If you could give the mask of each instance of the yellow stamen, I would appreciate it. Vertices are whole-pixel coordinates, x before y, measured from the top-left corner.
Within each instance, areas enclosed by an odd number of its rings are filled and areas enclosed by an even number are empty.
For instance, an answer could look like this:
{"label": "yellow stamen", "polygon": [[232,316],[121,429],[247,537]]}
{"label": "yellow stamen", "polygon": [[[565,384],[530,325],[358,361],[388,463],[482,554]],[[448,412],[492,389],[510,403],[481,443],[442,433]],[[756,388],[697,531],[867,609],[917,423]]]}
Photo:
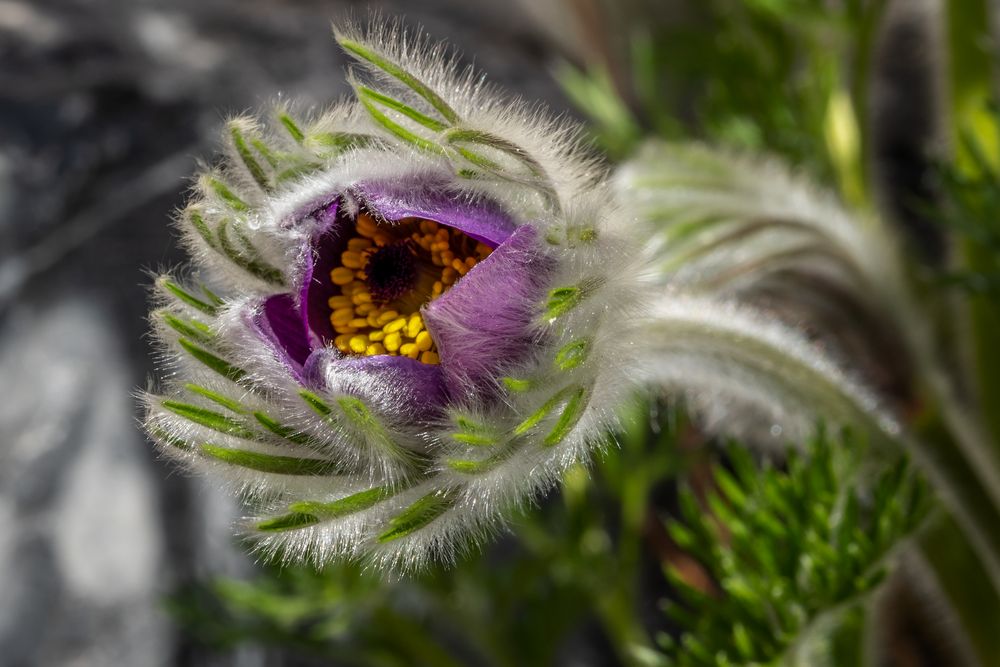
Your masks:
{"label": "yellow stamen", "polygon": [[[361,213],[355,223],[355,235],[348,239],[339,259],[339,265],[330,272],[330,279],[340,291],[329,298],[330,320],[336,335],[332,344],[344,354],[405,356],[429,364],[440,363],[433,336],[426,329],[418,308],[446,292],[475,266],[493,251],[490,247],[467,236],[459,230],[442,226],[430,220],[407,219],[379,225],[369,214]],[[388,302],[375,302],[367,273],[371,257],[382,248],[401,243],[407,244],[419,268],[417,281],[400,297]]]}
{"label": "yellow stamen", "polygon": [[366,263],[366,258],[361,253],[350,251],[344,251],[341,256],[341,261],[344,267],[352,269],[363,269]]}
{"label": "yellow stamen", "polygon": [[389,351],[392,352],[398,351],[402,343],[400,332],[394,332],[386,334],[384,341],[385,348]]}
{"label": "yellow stamen", "polygon": [[357,335],[350,338],[349,345],[351,350],[357,353],[363,353],[366,351],[368,344],[368,340],[366,336],[361,335]]}
{"label": "yellow stamen", "polygon": [[415,313],[410,316],[406,329],[406,335],[410,338],[416,338],[423,329],[423,324],[422,319],[419,313]]}
{"label": "yellow stamen", "polygon": [[331,280],[335,285],[346,286],[352,283],[355,278],[354,272],[348,268],[342,267],[337,267],[331,271]]}
{"label": "yellow stamen", "polygon": [[404,317],[392,320],[383,326],[383,330],[388,334],[394,333],[399,331],[406,325],[407,321]]}
{"label": "yellow stamen", "polygon": [[421,331],[416,337],[415,344],[416,348],[422,352],[430,351],[433,345],[433,342],[430,335],[427,331]]}

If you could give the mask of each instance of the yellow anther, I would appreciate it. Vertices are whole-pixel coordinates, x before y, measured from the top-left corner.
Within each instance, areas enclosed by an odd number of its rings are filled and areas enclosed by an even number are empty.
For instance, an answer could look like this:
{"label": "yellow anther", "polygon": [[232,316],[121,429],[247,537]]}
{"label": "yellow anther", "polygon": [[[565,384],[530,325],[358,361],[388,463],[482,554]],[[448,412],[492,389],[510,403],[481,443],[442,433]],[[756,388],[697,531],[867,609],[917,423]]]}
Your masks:
{"label": "yellow anther", "polygon": [[398,351],[402,343],[402,338],[399,332],[388,333],[385,337],[384,344],[386,349],[391,352]]}
{"label": "yellow anther", "polygon": [[388,334],[400,331],[405,326],[407,322],[406,318],[398,318],[388,323],[383,326],[383,330]]}
{"label": "yellow anther", "polygon": [[428,331],[422,331],[415,337],[415,347],[422,352],[429,351],[434,344]]}
{"label": "yellow anther", "polygon": [[362,236],[370,239],[374,237],[377,231],[377,227],[375,222],[369,215],[362,213],[357,217],[356,224],[356,231]]}
{"label": "yellow anther", "polygon": [[346,307],[351,307],[352,303],[350,298],[340,295],[331,297],[328,300],[328,304],[331,309],[335,310]]}
{"label": "yellow anther", "polygon": [[331,280],[335,285],[344,286],[348,285],[353,282],[355,278],[354,271],[344,267],[337,267],[331,271]]}
{"label": "yellow anther", "polygon": [[366,287],[364,283],[353,279],[350,283],[342,286],[342,293],[347,296],[351,297],[356,293],[366,290]]}
{"label": "yellow anther", "polygon": [[331,316],[331,322],[334,326],[341,325],[347,325],[354,317],[354,311],[350,306],[345,308],[340,308],[334,311]]}
{"label": "yellow anther", "polygon": [[378,322],[379,326],[383,326],[399,317],[399,313],[394,310],[387,310],[382,313],[378,318]]}
{"label": "yellow anther", "polygon": [[360,335],[352,337],[349,342],[349,345],[352,351],[361,354],[365,352],[368,346],[368,341],[366,336]]}
{"label": "yellow anther", "polygon": [[410,338],[416,338],[423,328],[423,324],[422,319],[419,313],[413,313],[409,319],[406,328],[406,335]]}
{"label": "yellow anther", "polygon": [[[469,237],[458,229],[443,226],[430,220],[411,218],[379,224],[372,216],[362,213],[356,220],[354,238],[349,238],[340,256],[340,265],[331,271],[330,278],[339,289],[339,293],[329,298],[330,320],[336,334],[333,345],[344,354],[405,356],[429,364],[439,364],[439,356],[433,339],[418,310],[420,305],[439,297],[493,250],[487,245]],[[372,256],[382,247],[403,242],[407,244],[421,271],[432,270],[438,279],[428,283],[419,282],[412,290],[422,290],[381,303],[376,303],[368,286],[370,279],[365,270]]]}
{"label": "yellow anther", "polygon": [[343,266],[352,269],[363,269],[367,261],[365,256],[358,252],[347,251],[342,253],[341,258],[341,262]]}

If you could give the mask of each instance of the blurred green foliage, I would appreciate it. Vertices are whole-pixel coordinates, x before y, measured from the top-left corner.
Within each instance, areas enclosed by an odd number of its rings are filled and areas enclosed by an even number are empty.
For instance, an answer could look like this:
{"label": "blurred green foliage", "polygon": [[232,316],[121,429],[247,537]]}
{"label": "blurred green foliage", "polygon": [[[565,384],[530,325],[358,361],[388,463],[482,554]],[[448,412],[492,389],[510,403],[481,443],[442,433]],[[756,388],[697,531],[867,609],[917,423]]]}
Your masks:
{"label": "blurred green foliage", "polygon": [[[771,467],[759,469],[745,448],[729,447],[730,468],[715,467],[715,490],[707,496],[708,516],[690,490],[681,495],[682,520],[669,522],[671,537],[706,567],[715,586],[710,592],[694,587],[668,565],[668,573],[684,601],[667,609],[686,628],[679,644],[669,637],[662,642],[678,667],[711,667],[722,665],[816,664],[824,654],[829,664],[860,664],[860,641],[853,642],[854,655],[832,663],[828,645],[848,612],[859,611],[885,576],[891,551],[920,527],[930,507],[929,489],[902,460],[860,483],[867,448],[849,433],[833,442],[821,431],[807,447],[807,457],[791,452],[782,469]],[[822,644],[824,649],[806,659],[811,645]]]}
{"label": "blurred green foliage", "polygon": [[863,113],[867,107],[868,85],[879,22],[887,4],[884,0],[849,0],[832,3],[819,0],[717,0],[685,4],[691,16],[679,24],[641,24],[630,37],[630,80],[613,82],[603,65],[585,73],[564,65],[558,76],[571,100],[589,117],[596,142],[614,158],[628,156],[640,141],[651,134],[670,139],[698,137],[746,150],[772,152],[810,170],[820,181],[838,183],[845,197],[859,204],[865,196],[867,136]]}

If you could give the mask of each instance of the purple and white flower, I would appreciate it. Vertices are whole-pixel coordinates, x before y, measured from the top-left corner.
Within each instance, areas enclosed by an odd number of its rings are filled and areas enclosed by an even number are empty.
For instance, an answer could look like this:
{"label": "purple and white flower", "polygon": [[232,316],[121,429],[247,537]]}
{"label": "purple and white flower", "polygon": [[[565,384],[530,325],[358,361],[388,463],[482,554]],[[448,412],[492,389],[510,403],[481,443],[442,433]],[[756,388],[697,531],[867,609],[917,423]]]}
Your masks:
{"label": "purple and white flower", "polygon": [[336,34],[361,67],[350,75],[356,100],[306,118],[279,107],[269,122],[237,117],[225,129],[226,160],[202,174],[179,224],[197,271],[191,282],[163,276],[157,282],[161,304],[151,318],[162,349],[163,387],[145,395],[147,431],[166,454],[225,480],[255,508],[244,527],[264,553],[322,564],[336,558],[366,558],[380,566],[405,569],[447,560],[502,524],[504,514],[550,488],[571,465],[588,461],[637,387],[648,384],[691,392],[700,404],[743,403],[776,419],[810,424],[814,410],[851,419],[877,410],[873,400],[795,334],[741,308],[685,292],[662,268],[663,250],[649,247],[651,215],[616,194],[603,167],[581,148],[576,127],[504,98],[472,71],[459,72],[441,48],[391,26]]}
{"label": "purple and white flower", "polygon": [[226,132],[227,160],[201,176],[194,197],[179,222],[205,287],[163,276],[158,282],[164,305],[152,317],[163,346],[167,379],[160,395],[147,394],[147,429],[165,452],[231,481],[259,512],[245,524],[264,550],[292,558],[372,557],[381,564],[408,567],[451,555],[496,524],[503,513],[552,485],[567,466],[586,459],[632,386],[627,374],[635,348],[628,338],[641,286],[637,240],[610,196],[603,169],[579,148],[575,128],[499,98],[471,72],[459,73],[422,40],[387,28],[365,37],[338,33],[338,41],[361,65],[368,79],[351,78],[358,101],[306,120],[280,108],[268,126],[246,117],[229,122]]}

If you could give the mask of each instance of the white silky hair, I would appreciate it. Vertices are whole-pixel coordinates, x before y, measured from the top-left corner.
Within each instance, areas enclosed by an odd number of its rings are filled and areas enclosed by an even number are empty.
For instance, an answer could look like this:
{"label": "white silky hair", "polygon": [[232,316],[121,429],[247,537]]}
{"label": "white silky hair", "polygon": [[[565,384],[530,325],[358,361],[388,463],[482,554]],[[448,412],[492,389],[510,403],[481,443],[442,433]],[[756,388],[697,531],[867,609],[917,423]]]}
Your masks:
{"label": "white silky hair", "polygon": [[[389,22],[364,31],[354,26],[337,32],[342,43],[357,44],[433,90],[457,115],[456,128],[490,136],[487,150],[512,172],[472,179],[457,176],[469,164],[454,150],[428,151],[399,138],[352,100],[294,123],[288,107],[278,106],[270,123],[244,115],[229,122],[224,133],[225,160],[196,179],[192,200],[177,220],[200,278],[219,291],[220,303],[204,308],[164,295],[152,318],[160,350],[161,388],[143,395],[147,429],[164,454],[216,478],[247,499],[254,513],[241,524],[262,556],[324,564],[333,559],[362,559],[385,571],[407,571],[455,559],[503,527],[504,516],[555,486],[570,466],[590,461],[593,451],[606,445],[621,408],[647,383],[681,390],[703,405],[708,424],[731,431],[762,413],[801,431],[815,414],[863,415],[886,432],[896,427],[877,401],[797,335],[747,311],[709,299],[683,298],[664,289],[661,266],[671,247],[642,247],[658,230],[647,207],[666,206],[682,220],[690,205],[739,211],[741,196],[757,203],[753,182],[738,171],[727,176],[734,193],[697,196],[694,191],[664,200],[637,180],[662,174],[655,163],[624,170],[613,188],[605,168],[582,147],[579,127],[500,93],[472,70],[460,71],[444,47]],[[266,296],[300,291],[316,222],[307,215],[365,180],[400,185],[416,177],[440,183],[472,201],[487,198],[539,233],[534,253],[552,263],[545,294],[536,305],[528,358],[499,372],[488,395],[454,386],[438,421],[416,423],[393,403],[395,388],[360,372],[324,367],[325,388],[311,389],[320,406],[303,399],[303,387],[253,326]],[[361,58],[360,71],[350,76],[353,86],[371,86],[422,113],[434,114],[433,105],[396,75]],[[205,350],[239,367],[237,378],[210,369],[181,344],[194,325],[212,333]],[[272,462],[291,458],[329,463],[329,474],[294,475]],[[829,233],[851,252],[873,252],[838,222]],[[492,444],[471,446],[460,438],[462,423],[473,424]],[[799,378],[822,381],[812,403],[796,393]],[[744,354],[748,344],[771,352],[770,367]],[[329,138],[364,137],[344,150],[331,151]],[[361,503],[357,495],[373,489],[389,489],[374,501]],[[262,429],[258,414],[280,425],[284,431]],[[665,169],[663,178],[684,178],[687,171]],[[785,208],[808,206],[789,193]],[[206,442],[236,458],[212,456]],[[291,522],[276,531],[265,526],[284,518]],[[387,110],[385,115],[402,124],[406,115]],[[567,307],[554,307],[560,294],[570,300]],[[513,159],[496,156],[514,146]],[[176,318],[189,323],[178,332]]]}

